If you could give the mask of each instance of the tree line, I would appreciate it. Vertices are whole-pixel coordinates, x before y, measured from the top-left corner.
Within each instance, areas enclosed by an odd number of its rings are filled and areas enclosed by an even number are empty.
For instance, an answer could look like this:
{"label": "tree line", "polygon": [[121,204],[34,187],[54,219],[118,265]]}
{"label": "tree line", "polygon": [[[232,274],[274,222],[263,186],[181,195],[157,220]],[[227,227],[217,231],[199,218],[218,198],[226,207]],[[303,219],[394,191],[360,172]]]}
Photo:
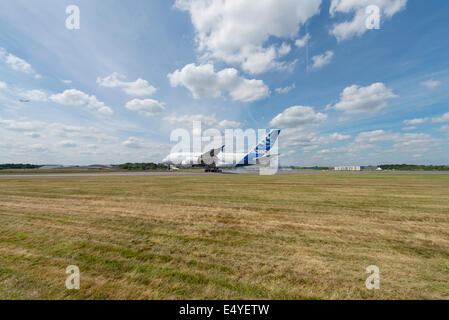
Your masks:
{"label": "tree line", "polygon": [[418,165],[398,164],[391,164],[389,165],[380,165],[379,167],[383,169],[384,170],[392,170],[413,171],[449,171],[449,166],[445,166],[441,165],[440,166],[432,165]]}
{"label": "tree line", "polygon": [[121,164],[117,167],[122,170],[133,170],[137,171],[156,170],[166,170],[168,169],[167,165],[163,164],[155,163],[150,162],[152,163],[129,163]]}
{"label": "tree line", "polygon": [[9,169],[35,169],[40,167],[42,167],[38,165],[26,164],[0,164],[0,170]]}

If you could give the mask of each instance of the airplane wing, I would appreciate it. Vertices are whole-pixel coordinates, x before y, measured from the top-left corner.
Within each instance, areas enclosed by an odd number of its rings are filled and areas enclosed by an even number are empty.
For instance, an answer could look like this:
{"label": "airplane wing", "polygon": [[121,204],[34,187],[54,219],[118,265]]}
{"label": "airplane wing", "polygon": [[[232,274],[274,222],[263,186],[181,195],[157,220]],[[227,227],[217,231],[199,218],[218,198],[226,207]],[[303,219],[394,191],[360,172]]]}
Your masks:
{"label": "airplane wing", "polygon": [[256,159],[256,164],[264,166],[266,166],[270,165],[270,161],[275,158],[280,156],[280,154],[276,154],[270,155],[272,154],[267,154],[261,157],[257,158]]}
{"label": "airplane wing", "polygon": [[217,158],[216,156],[221,152],[223,152],[225,146],[223,146],[217,149],[212,149],[207,152],[202,154],[201,157],[202,162],[206,164],[207,165],[211,165],[215,163],[216,163]]}

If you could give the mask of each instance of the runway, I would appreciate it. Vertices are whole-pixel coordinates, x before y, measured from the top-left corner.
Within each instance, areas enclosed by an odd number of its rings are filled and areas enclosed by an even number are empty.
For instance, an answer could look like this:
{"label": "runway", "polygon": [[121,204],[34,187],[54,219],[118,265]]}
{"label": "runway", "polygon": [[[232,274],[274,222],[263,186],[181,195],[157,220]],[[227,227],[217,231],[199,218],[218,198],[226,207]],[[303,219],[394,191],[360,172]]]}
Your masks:
{"label": "runway", "polygon": [[[252,171],[225,171],[221,173],[206,173],[201,171],[195,172],[121,172],[99,173],[64,173],[42,174],[10,174],[0,175],[0,179],[17,178],[64,178],[101,177],[134,177],[169,176],[177,177],[188,176],[211,176],[235,174],[236,175],[257,175],[260,173],[256,170]],[[325,171],[327,172],[309,170],[299,171],[285,171],[281,170],[276,174],[283,175],[436,175],[449,176],[449,171],[385,171],[381,172],[373,171],[357,171],[351,172]]]}
{"label": "runway", "polygon": [[128,177],[151,176],[193,176],[212,175],[216,175],[216,173],[194,172],[113,172],[111,173],[68,173],[46,174],[18,174],[0,175],[0,178],[54,178],[77,177]]}

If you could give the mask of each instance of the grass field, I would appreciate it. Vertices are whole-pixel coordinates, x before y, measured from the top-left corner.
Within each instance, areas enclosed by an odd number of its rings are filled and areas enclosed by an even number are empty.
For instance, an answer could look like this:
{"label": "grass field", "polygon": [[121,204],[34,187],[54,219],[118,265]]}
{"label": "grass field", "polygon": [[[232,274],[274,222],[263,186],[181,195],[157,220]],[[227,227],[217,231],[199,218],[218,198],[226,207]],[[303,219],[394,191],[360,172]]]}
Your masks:
{"label": "grass field", "polygon": [[[449,176],[341,175],[323,175],[285,175],[270,177],[265,176],[229,175],[178,177],[124,177],[0,179],[0,299],[217,299],[376,299],[413,298],[422,299],[449,298]],[[81,271],[81,289],[76,291],[65,290],[66,270],[67,265],[77,265]],[[369,291],[365,288],[366,268],[370,265],[378,265],[381,273],[381,289]]]}
{"label": "grass field", "polygon": [[34,174],[32,175],[39,174],[50,174],[77,173],[101,173],[108,172],[108,170],[86,169],[2,169],[4,170],[0,170],[0,175],[14,175],[21,174],[19,175]]}

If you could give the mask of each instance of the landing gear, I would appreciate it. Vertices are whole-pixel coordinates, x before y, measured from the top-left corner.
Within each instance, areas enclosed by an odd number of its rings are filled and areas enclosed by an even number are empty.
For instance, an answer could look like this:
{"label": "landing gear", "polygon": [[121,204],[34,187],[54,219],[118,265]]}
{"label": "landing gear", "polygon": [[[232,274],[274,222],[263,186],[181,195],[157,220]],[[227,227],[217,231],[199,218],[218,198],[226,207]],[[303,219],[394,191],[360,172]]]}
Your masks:
{"label": "landing gear", "polygon": [[217,168],[206,168],[205,171],[207,173],[211,172],[216,173],[222,173],[222,170],[221,170]]}

